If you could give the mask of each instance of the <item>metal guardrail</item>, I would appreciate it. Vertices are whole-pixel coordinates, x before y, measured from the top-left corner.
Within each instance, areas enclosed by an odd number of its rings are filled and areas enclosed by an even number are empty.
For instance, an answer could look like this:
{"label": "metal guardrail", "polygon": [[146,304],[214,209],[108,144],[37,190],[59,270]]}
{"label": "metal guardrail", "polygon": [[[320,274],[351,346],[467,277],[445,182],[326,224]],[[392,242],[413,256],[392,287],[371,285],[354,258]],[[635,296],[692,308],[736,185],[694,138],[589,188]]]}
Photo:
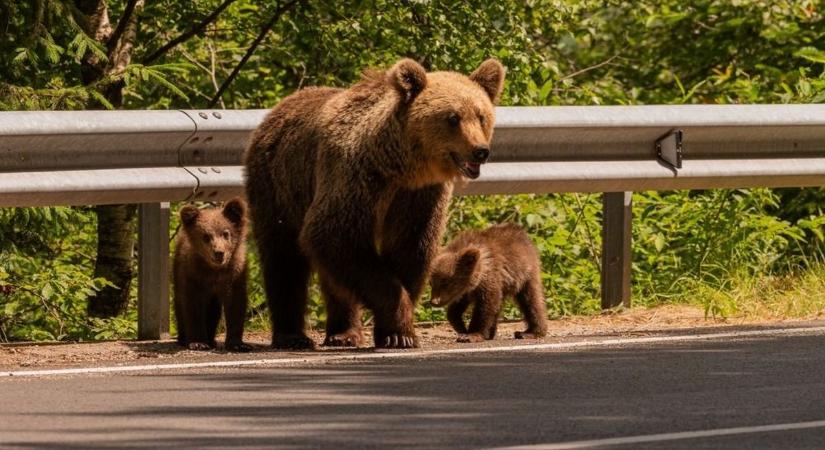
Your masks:
{"label": "metal guardrail", "polygon": [[[573,192],[606,192],[605,201],[602,305],[612,306],[629,300],[630,228],[631,205],[628,191],[749,187],[796,187],[825,185],[825,105],[660,105],[654,106],[498,107],[492,161],[482,169],[482,178],[458,187],[457,194],[495,194]],[[158,283],[157,272],[166,274],[166,250],[156,248],[169,217],[166,202],[189,200],[224,200],[243,193],[241,157],[250,133],[269,110],[181,110],[155,111],[0,112],[0,207],[129,203],[141,203],[141,253],[154,256],[141,259],[141,273],[152,273],[156,278],[142,281],[140,308],[148,311],[140,332],[141,337],[158,337],[167,326],[168,291],[151,288]],[[666,142],[667,154],[659,156],[656,142]],[[680,130],[681,141],[674,141],[673,130]],[[678,165],[671,153],[680,150]],[[152,239],[144,233],[161,233]]]}

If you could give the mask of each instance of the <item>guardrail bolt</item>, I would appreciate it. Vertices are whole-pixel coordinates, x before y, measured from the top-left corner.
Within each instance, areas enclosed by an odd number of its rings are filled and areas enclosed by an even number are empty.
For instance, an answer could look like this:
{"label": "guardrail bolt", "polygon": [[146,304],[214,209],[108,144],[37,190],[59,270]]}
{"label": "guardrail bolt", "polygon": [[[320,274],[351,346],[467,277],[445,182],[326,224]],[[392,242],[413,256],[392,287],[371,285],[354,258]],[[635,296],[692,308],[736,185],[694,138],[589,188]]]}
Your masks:
{"label": "guardrail bolt", "polygon": [[212,114],[214,118],[221,119],[222,117],[222,115],[218,112],[213,112]]}
{"label": "guardrail bolt", "polygon": [[205,112],[201,112],[200,111],[199,116],[204,119],[208,119],[208,115]]}

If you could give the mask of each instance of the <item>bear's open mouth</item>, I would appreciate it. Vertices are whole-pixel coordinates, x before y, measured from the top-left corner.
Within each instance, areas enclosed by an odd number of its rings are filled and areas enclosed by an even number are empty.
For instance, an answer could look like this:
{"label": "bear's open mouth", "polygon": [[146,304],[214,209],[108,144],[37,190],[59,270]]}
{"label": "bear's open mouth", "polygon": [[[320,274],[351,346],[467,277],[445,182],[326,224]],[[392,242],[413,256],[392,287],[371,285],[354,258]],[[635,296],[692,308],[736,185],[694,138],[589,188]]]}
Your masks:
{"label": "bear's open mouth", "polygon": [[477,179],[480,175],[480,163],[476,163],[470,162],[464,160],[459,156],[455,153],[451,152],[450,155],[453,161],[456,165],[461,173],[467,177],[471,179]]}

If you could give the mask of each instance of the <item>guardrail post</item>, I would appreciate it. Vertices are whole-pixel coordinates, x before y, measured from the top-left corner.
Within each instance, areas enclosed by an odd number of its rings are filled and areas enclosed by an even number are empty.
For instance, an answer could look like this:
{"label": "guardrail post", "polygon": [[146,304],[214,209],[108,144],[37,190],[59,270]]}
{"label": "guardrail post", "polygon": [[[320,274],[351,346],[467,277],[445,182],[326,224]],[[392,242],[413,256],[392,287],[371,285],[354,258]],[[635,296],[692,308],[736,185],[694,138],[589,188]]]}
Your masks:
{"label": "guardrail post", "polygon": [[631,263],[632,213],[632,192],[609,192],[603,194],[602,258],[601,279],[601,300],[603,310],[621,305],[630,306]]}
{"label": "guardrail post", "polygon": [[169,222],[170,213],[168,201],[163,203],[145,203],[139,205],[139,234],[138,339],[143,340],[152,340],[165,339],[169,337]]}

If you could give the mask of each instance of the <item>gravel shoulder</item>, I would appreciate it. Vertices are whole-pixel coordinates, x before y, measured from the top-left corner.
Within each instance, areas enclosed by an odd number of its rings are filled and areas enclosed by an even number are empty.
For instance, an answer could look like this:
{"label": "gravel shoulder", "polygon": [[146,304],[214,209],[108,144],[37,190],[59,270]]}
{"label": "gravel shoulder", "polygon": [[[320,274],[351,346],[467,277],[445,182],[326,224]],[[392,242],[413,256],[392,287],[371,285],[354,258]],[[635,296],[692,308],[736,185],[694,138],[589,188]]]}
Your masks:
{"label": "gravel shoulder", "polygon": [[[593,338],[644,336],[667,334],[689,334],[722,330],[790,326],[824,325],[825,321],[785,320],[781,321],[737,318],[722,320],[706,319],[700,308],[689,306],[664,306],[653,308],[636,308],[594,316],[578,316],[549,321],[549,335],[541,340],[515,340],[512,333],[523,328],[522,322],[502,322],[495,340],[477,344],[460,344],[455,342],[456,334],[447,323],[420,323],[417,327],[422,349],[437,349],[486,347],[534,344],[538,342],[562,342]],[[246,333],[245,340],[254,347],[253,352],[241,354],[227,353],[220,348],[214,351],[192,351],[179,348],[173,340],[155,341],[118,341],[75,343],[22,343],[0,344],[0,371],[6,371],[134,364],[164,364],[269,358],[288,358],[305,359],[309,354],[313,357],[375,351],[371,348],[349,349],[344,350],[323,348],[308,352],[288,352],[269,349],[270,335],[266,332]],[[312,330],[312,336],[318,344],[323,340],[322,330]],[[371,334],[365,340],[371,343]]]}

